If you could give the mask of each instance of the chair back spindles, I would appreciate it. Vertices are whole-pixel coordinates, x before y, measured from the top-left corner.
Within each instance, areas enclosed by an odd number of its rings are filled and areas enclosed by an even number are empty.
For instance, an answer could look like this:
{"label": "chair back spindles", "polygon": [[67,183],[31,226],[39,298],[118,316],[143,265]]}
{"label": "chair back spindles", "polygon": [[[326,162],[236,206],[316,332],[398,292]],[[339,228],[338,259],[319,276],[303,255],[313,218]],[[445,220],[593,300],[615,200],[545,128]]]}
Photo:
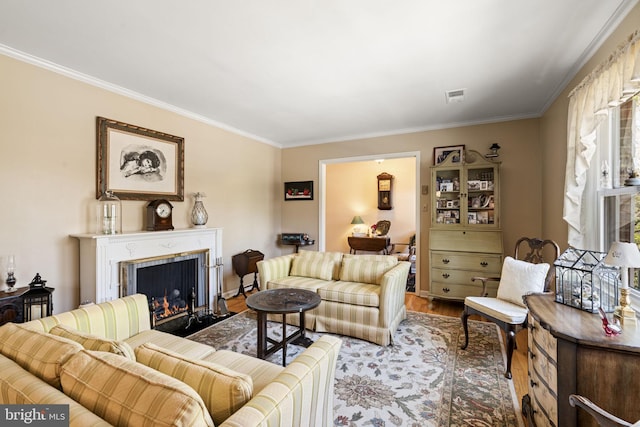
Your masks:
{"label": "chair back spindles", "polygon": [[[522,237],[516,242],[514,254],[515,258],[528,262],[536,264],[547,262],[551,265],[545,281],[544,291],[547,292],[550,290],[550,286],[555,277],[555,270],[553,267],[553,263],[560,255],[560,249],[558,244],[552,240],[535,238]],[[526,252],[525,254],[521,256],[521,252]]]}

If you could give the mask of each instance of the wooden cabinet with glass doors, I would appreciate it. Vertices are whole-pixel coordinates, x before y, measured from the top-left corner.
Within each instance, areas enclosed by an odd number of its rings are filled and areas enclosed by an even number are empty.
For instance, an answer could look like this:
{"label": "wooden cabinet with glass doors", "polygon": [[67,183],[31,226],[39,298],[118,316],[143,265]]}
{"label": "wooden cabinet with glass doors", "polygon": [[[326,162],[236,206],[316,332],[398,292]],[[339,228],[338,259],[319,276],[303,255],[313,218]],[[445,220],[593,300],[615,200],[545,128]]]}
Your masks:
{"label": "wooden cabinet with glass doors", "polygon": [[[429,299],[436,298],[462,300],[467,296],[480,296],[482,288],[481,282],[471,280],[475,276],[492,277],[500,275],[503,257],[502,233],[500,227],[500,163],[486,159],[478,151],[467,150],[461,162],[454,162],[454,156],[449,156],[440,164],[431,167],[431,193],[430,266],[430,278]],[[488,296],[495,296],[497,291],[497,282],[488,282]]]}

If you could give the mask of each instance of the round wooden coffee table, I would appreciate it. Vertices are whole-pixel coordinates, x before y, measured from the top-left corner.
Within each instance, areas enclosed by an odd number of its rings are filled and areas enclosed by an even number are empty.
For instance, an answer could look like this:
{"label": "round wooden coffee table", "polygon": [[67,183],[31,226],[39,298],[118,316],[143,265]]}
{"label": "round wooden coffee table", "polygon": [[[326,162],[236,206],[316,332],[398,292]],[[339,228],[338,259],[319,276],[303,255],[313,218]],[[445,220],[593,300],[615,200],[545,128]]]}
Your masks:
{"label": "round wooden coffee table", "polygon": [[[286,352],[287,344],[291,343],[307,347],[313,343],[305,334],[305,312],[318,306],[321,301],[320,296],[314,292],[302,289],[271,289],[257,292],[249,296],[246,301],[246,305],[257,312],[257,357],[263,359],[282,348],[282,365],[286,367]],[[267,314],[282,314],[283,339],[279,342],[267,336]],[[300,313],[299,328],[287,337],[286,328],[286,315],[292,313]],[[268,347],[270,342],[272,346]]]}

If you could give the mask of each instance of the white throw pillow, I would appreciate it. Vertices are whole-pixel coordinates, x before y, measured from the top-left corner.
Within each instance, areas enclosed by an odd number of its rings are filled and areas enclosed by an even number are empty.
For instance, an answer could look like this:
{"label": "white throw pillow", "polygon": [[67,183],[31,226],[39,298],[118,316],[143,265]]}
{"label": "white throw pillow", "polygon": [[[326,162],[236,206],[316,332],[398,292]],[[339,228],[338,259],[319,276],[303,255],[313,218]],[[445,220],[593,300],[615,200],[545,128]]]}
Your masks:
{"label": "white throw pillow", "polygon": [[527,294],[543,292],[546,278],[550,265],[546,263],[535,264],[515,259],[511,257],[506,257],[503,264],[500,282],[497,293],[497,298],[511,302],[524,307],[522,297]]}

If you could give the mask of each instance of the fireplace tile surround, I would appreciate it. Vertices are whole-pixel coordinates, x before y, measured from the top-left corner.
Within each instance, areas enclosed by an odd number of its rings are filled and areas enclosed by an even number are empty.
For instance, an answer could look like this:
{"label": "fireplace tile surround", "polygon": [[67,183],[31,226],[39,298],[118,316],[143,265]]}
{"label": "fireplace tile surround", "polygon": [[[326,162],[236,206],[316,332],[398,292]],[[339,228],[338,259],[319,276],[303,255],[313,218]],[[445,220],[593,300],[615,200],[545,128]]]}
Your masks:
{"label": "fireplace tile surround", "polygon": [[146,258],[169,256],[178,256],[182,254],[197,251],[208,251],[209,266],[207,278],[208,282],[208,305],[211,310],[216,296],[217,270],[213,264],[215,260],[222,257],[222,228],[211,228],[197,229],[193,228],[164,231],[150,231],[126,233],[111,235],[85,234],[75,234],[70,236],[79,240],[80,284],[80,301],[99,303],[119,298],[123,287],[120,264]]}

